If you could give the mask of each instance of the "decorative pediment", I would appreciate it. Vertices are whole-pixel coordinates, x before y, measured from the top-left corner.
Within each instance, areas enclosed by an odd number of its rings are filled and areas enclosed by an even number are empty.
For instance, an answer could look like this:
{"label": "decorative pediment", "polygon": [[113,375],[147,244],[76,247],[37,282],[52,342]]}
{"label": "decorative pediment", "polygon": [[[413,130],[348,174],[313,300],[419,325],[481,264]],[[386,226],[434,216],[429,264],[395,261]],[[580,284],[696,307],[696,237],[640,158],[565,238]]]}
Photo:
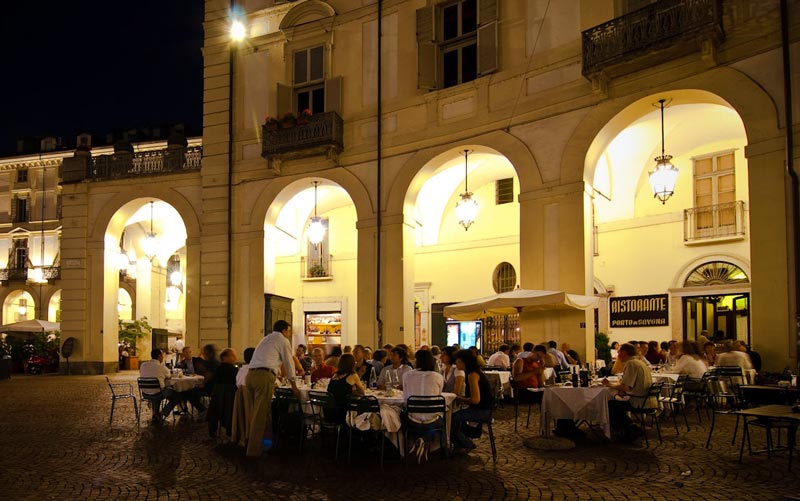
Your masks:
{"label": "decorative pediment", "polygon": [[300,3],[287,12],[280,23],[279,28],[290,41],[299,32],[304,32],[305,28],[309,29],[313,32],[318,32],[320,28],[329,32],[332,26],[334,17],[336,14],[335,10],[326,2],[319,0],[309,0]]}

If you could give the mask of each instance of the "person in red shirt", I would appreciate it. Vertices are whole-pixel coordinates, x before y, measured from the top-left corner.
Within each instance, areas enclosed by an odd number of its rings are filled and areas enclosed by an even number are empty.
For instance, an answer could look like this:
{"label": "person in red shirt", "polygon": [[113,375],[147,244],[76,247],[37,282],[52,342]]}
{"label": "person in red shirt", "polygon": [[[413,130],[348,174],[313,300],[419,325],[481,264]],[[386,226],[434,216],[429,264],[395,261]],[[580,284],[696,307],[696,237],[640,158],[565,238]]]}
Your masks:
{"label": "person in red shirt", "polygon": [[321,379],[330,379],[337,370],[334,366],[326,364],[324,351],[320,348],[315,348],[312,352],[312,356],[313,364],[311,372],[311,382],[314,383]]}

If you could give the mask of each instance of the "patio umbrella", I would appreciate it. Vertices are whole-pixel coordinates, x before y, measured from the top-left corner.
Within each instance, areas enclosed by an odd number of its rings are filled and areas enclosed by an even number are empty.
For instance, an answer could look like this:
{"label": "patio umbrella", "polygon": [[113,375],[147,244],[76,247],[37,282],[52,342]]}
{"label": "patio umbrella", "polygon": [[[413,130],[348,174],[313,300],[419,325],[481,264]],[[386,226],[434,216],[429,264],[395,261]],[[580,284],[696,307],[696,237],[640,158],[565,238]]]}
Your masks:
{"label": "patio umbrella", "polygon": [[450,305],[444,308],[444,316],[463,321],[474,320],[490,316],[511,314],[530,311],[563,310],[573,309],[584,310],[597,308],[599,301],[598,297],[574,294],[558,291],[515,289],[515,290]]}
{"label": "patio umbrella", "polygon": [[0,326],[0,332],[47,332],[60,331],[60,323],[45,321],[36,319],[34,320],[28,320],[4,325]]}

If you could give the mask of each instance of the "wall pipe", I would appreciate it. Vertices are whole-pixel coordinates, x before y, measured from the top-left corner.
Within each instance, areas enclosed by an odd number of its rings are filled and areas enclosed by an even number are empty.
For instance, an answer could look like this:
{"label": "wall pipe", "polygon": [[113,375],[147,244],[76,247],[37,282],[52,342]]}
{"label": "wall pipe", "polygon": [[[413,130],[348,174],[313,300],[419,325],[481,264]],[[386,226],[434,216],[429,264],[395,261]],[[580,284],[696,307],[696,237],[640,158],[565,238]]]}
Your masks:
{"label": "wall pipe", "polygon": [[377,137],[376,143],[377,153],[376,167],[377,173],[377,199],[376,204],[377,208],[376,227],[376,313],[377,334],[377,348],[383,346],[383,322],[381,312],[381,275],[381,267],[382,263],[381,256],[381,236],[382,188],[382,165],[381,161],[382,135],[382,0],[378,0],[377,9],[377,125],[376,129]]}
{"label": "wall pipe", "polygon": [[[227,338],[227,345],[232,346],[232,278],[233,274],[232,237],[232,206],[233,166],[234,128],[233,124],[234,114],[234,104],[233,100],[234,94],[234,79],[235,61],[237,45],[233,40],[230,40],[229,59],[229,89],[228,98],[229,102],[228,143],[228,162],[227,185],[227,248],[228,262],[226,308]],[[232,23],[236,5],[235,0],[231,0],[230,5],[230,18]]]}
{"label": "wall pipe", "polygon": [[795,302],[794,306],[795,328],[795,345],[800,341],[800,244],[798,240],[800,236],[800,197],[798,177],[794,168],[793,109],[789,33],[789,21],[787,0],[780,0],[782,54],[784,86],[785,144],[785,166],[791,181],[792,197],[792,218],[793,236],[792,240],[794,261]]}

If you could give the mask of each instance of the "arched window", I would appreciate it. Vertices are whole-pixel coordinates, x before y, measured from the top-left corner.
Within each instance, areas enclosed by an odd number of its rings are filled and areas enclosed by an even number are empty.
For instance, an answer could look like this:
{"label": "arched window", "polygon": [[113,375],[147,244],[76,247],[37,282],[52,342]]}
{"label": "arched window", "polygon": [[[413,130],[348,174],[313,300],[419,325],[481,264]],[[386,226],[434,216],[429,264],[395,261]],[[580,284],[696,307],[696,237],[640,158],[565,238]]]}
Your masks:
{"label": "arched window", "polygon": [[715,261],[703,264],[694,269],[688,276],[684,284],[685,287],[707,286],[749,283],[749,278],[743,270],[737,266],[731,263],[722,261]]}
{"label": "arched window", "polygon": [[492,281],[493,288],[496,293],[508,292],[513,290],[516,285],[517,279],[516,272],[513,266],[507,262],[502,262],[497,265],[493,272]]}

